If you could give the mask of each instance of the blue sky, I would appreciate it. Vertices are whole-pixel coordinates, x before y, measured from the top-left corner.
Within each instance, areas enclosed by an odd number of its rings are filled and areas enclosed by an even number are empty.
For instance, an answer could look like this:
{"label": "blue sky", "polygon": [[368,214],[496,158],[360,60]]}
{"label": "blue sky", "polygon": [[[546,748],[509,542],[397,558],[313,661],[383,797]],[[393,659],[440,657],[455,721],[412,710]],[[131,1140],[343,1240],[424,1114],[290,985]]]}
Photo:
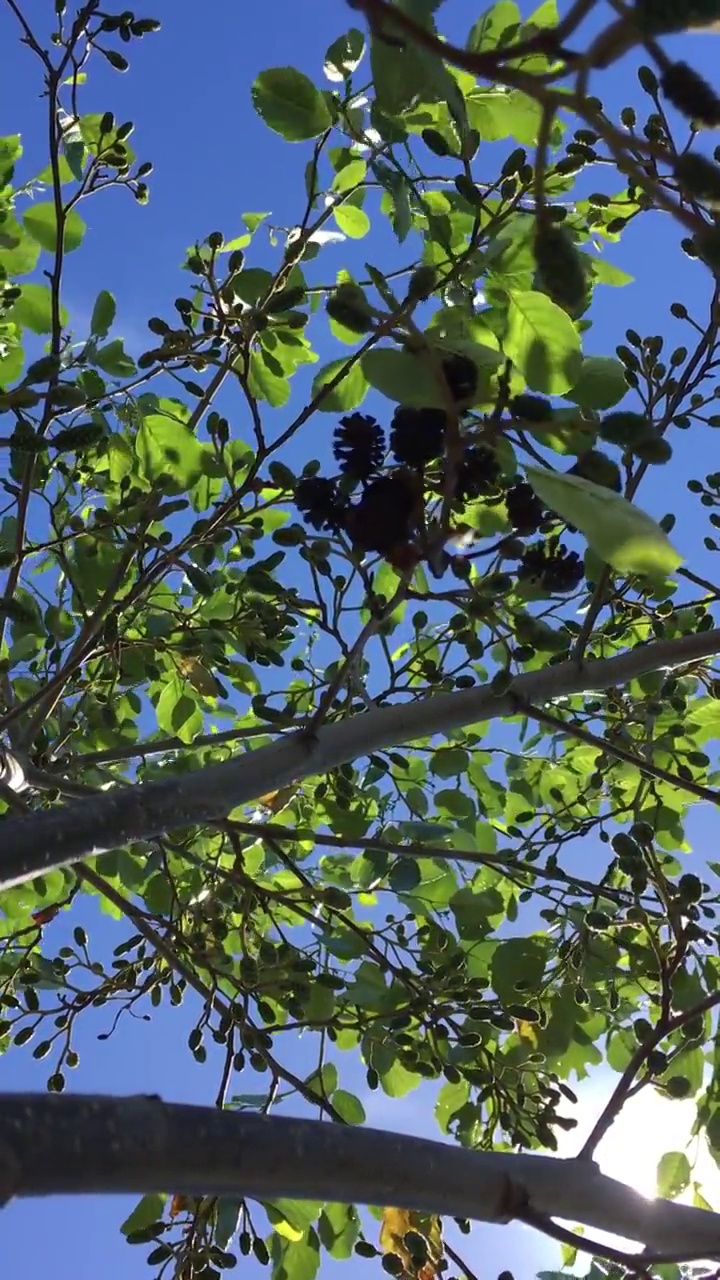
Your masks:
{"label": "blue sky", "polygon": [[[145,324],[148,315],[171,315],[172,299],[187,290],[179,266],[187,246],[217,227],[229,238],[241,232],[240,215],[246,211],[272,210],[271,223],[292,226],[301,207],[307,147],[289,146],[267,130],[250,106],[250,84],[261,69],[290,63],[321,82],[324,50],[354,19],[342,0],[267,0],[261,5],[219,0],[200,8],[194,0],[173,0],[150,11],[164,22],[162,32],[130,47],[131,71],[122,77],[95,62],[81,102],[85,111],[113,110],[117,119],[137,122],[133,143],[139,158],[154,161],[150,204],[142,209],[120,192],[108,192],[80,209],[89,227],[83,248],[69,258],[65,301],[80,331],[100,288],[109,289],[118,299],[118,328],[134,353],[150,345]],[[31,1279],[52,1270],[59,1279],[94,1280],[99,1273],[113,1280],[141,1274],[143,1250],[128,1250],[116,1229],[135,1201],[131,1197],[38,1201],[10,1205],[0,1220],[3,1263],[10,1273],[21,1266]],[[107,1010],[92,1011],[82,1022],[77,1045],[82,1063],[70,1083],[77,1090],[115,1093],[156,1092],[171,1100],[211,1103],[219,1080],[210,1051],[207,1065],[197,1066],[185,1048],[181,1023],[194,1024],[191,1008],[156,1012],[150,1023],[126,1019],[110,1042],[96,1039],[110,1023]],[[598,288],[586,350],[609,356],[630,324],[642,334],[661,332],[675,345],[684,339],[682,327],[667,314],[675,297],[702,315],[709,296],[707,273],[680,253],[678,229],[666,217],[642,218],[607,255],[638,281],[624,290]],[[22,132],[27,153],[19,176],[27,177],[44,167],[44,108],[39,67],[17,40],[16,20],[0,0],[0,49],[6,52],[0,84],[0,133]],[[556,1261],[555,1247],[523,1229],[478,1227],[461,1249],[485,1280],[506,1267],[520,1279]],[[684,494],[684,480],[705,471],[691,458],[659,471],[642,502],[657,516],[672,508],[679,518],[675,539],[681,551],[693,552],[696,570],[712,575],[714,564],[708,552],[698,565],[696,546],[703,541],[697,511]],[[435,1134],[427,1091],[399,1103],[368,1099],[369,1122]],[[324,279],[331,280],[341,265],[391,262],[395,243],[384,228],[366,247],[328,246],[322,256]],[[53,944],[77,922],[85,923],[98,950],[106,955],[125,933],[90,904],[79,902],[75,916],[56,922]],[[44,1088],[47,1066],[16,1050],[0,1061],[0,1089]],[[631,63],[625,62],[592,85],[612,111],[641,100]],[[686,37],[666,44],[711,77],[720,44],[707,37]],[[448,0],[442,11],[443,30],[462,37],[481,10],[466,0]],[[690,828],[696,846],[718,835],[715,821],[698,809]],[[270,263],[273,251],[259,233],[256,265]],[[344,1277],[365,1275],[369,1264],[358,1260],[344,1266]],[[23,5],[28,14],[52,14],[50,0]],[[290,409],[302,406],[312,372],[300,382]],[[622,184],[609,173],[607,191]],[[325,418],[318,425],[329,432],[333,420]],[[298,1070],[307,1050],[298,1046]],[[325,1276],[337,1264],[324,1260]],[[338,353],[320,348],[321,359]],[[708,449],[717,449],[708,432]]]}

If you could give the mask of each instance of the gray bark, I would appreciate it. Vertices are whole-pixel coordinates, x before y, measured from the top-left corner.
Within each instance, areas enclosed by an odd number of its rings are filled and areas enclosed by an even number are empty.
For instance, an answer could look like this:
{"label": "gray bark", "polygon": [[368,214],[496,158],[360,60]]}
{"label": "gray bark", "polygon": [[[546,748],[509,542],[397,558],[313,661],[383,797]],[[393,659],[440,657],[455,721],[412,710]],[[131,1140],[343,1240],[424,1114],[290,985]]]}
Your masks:
{"label": "gray bark", "polygon": [[650,1252],[709,1258],[720,1255],[720,1214],[666,1201],[649,1201],[624,1184],[602,1175],[592,1161],[526,1154],[486,1153],[369,1128],[346,1127],[321,1121],[225,1112],[200,1107],[165,1103],[152,1097],[55,1096],[19,1094],[0,1096],[0,1191],[4,1198],[55,1194],[172,1192],[201,1195],[228,1194],[262,1200],[288,1198],[399,1207],[484,1221],[508,1222],[526,1207],[548,1218],[558,1218],[642,1242]]}
{"label": "gray bark", "polygon": [[152,839],[178,828],[218,820],[238,806],[250,802],[268,792],[380,750],[447,733],[463,726],[515,713],[515,696],[536,704],[621,684],[647,672],[702,660],[720,652],[720,628],[706,632],[647,643],[612,658],[580,664],[569,661],[515,678],[510,691],[500,694],[487,686],[371,710],[322,727],[314,735],[295,733],[262,748],[241,754],[228,761],[171,779],[122,788],[27,817],[5,819],[0,826],[0,889],[19,884],[53,869],[138,841]]}

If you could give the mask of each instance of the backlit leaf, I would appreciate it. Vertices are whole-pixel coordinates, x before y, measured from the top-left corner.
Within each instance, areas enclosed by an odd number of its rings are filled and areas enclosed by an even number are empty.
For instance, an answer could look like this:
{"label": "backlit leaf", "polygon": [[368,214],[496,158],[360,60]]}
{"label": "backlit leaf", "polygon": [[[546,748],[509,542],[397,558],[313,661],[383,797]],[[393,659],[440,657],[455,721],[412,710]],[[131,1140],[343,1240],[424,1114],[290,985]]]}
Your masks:
{"label": "backlit leaf", "polygon": [[[28,233],[33,237],[42,248],[50,252],[55,252],[57,241],[57,227],[55,205],[50,203],[38,203],[25,210],[23,217],[23,224]],[[85,224],[76,210],[72,209],[64,216],[64,227],[63,246],[65,252],[70,252],[78,248],[82,241],[86,230]]]}
{"label": "backlit leaf", "polygon": [[565,393],[567,399],[586,409],[605,410],[619,403],[627,393],[628,385],[625,376],[625,366],[618,360],[611,357],[594,357],[584,357],[578,380],[570,390]]}
{"label": "backlit leaf", "polygon": [[370,219],[364,210],[347,203],[336,206],[333,212],[333,216],[339,228],[344,234],[353,239],[359,239],[364,237],[370,229]]}
{"label": "backlit leaf", "polygon": [[546,469],[527,466],[526,471],[529,482],[542,501],[559,515],[580,530],[597,556],[622,574],[643,574],[658,576],[672,573],[682,562],[682,558],[675,550],[666,534],[651,517],[619,494],[576,476],[554,473]]}
{"label": "backlit leaf", "polygon": [[116,312],[116,304],[113,296],[108,290],[101,290],[96,299],[93,309],[90,325],[90,331],[93,336],[102,338],[106,336],[114,321]]}
{"label": "backlit leaf", "polygon": [[657,1167],[656,1194],[661,1197],[672,1200],[684,1192],[689,1185],[691,1176],[691,1169],[687,1155],[683,1152],[666,1152],[661,1158]]}
{"label": "backlit leaf", "polygon": [[331,126],[331,118],[325,99],[309,78],[293,67],[279,67],[262,71],[254,82],[252,89],[252,100],[255,110],[272,130],[292,142],[303,141],[317,136]]}
{"label": "backlit leaf", "polygon": [[[369,388],[360,362],[356,361],[338,383],[323,396],[318,405],[319,410],[323,412],[344,412],[356,408],[362,403]],[[312,397],[317,396],[324,386],[335,378],[348,363],[341,358],[326,365],[315,375],[312,386]]]}
{"label": "backlit leaf", "polygon": [[523,374],[530,389],[550,395],[562,395],[576,384],[583,368],[580,336],[569,316],[547,296],[535,291],[511,293],[506,327],[502,342],[505,353]]}

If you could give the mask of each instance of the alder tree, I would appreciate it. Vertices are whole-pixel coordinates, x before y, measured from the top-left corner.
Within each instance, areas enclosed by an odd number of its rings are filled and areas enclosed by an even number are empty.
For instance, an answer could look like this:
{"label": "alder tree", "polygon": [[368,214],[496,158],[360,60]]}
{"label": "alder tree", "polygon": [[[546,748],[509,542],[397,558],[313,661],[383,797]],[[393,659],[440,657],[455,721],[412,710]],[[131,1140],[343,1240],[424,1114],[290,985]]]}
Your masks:
{"label": "alder tree", "polygon": [[[443,1229],[475,1219],[525,1222],[561,1241],[566,1269],[584,1256],[593,1276],[681,1276],[681,1263],[720,1257],[720,1221],[694,1182],[700,1145],[720,1164],[718,870],[712,846],[691,850],[687,815],[702,804],[709,831],[718,802],[720,469],[715,470],[720,322],[720,97],[681,54],[690,29],[718,27],[719,0],[577,0],[563,11],[496,0],[457,41],[462,6],[449,0],[351,0],[323,8],[327,50],[313,77],[286,62],[237,87],[237,112],[304,161],[291,222],[252,210],[219,231],[203,224],[178,269],[178,298],[158,297],[143,346],[122,338],[127,302],[102,285],[76,320],[67,293],[68,260],[99,252],[87,207],[122,200],[128,225],[153,195],[142,125],[116,115],[108,70],[126,72],[141,40],[172,59],[157,19],[84,5],[3,0],[46,125],[0,137],[0,1036],[5,1051],[45,1061],[48,1093],[0,1096],[0,1171],[3,1196],[132,1190],[143,1198],[121,1228],[159,1276],[212,1278],[244,1259],[270,1267],[274,1280],[312,1280],[324,1261],[359,1256],[405,1280],[474,1272]],[[79,1044],[90,1011],[104,1010],[109,1058],[131,1017],[149,1020],[161,1004],[177,1008],[178,1050],[205,1068],[207,1108],[170,1106],[155,1098],[84,1097]],[[665,1152],[653,1203],[601,1175],[594,1159],[640,1090],[695,1106],[688,1150]],[[615,260],[638,223],[648,238],[672,226],[678,295],[649,334],[628,326],[643,288]],[[364,1123],[375,1093],[396,1100],[431,1082],[428,1122],[444,1145],[378,1131]],[[615,1082],[586,1142],[572,1146],[581,1084],[602,1070]],[[593,325],[595,291],[616,294],[617,333],[605,348]],[[621,58],[628,103],[615,113],[601,99]],[[95,76],[110,89],[103,113],[84,109]],[[641,1255],[596,1239],[597,1230],[637,1240]],[[98,935],[72,918],[93,899]],[[264,208],[262,172],[255,173],[252,200]]]}

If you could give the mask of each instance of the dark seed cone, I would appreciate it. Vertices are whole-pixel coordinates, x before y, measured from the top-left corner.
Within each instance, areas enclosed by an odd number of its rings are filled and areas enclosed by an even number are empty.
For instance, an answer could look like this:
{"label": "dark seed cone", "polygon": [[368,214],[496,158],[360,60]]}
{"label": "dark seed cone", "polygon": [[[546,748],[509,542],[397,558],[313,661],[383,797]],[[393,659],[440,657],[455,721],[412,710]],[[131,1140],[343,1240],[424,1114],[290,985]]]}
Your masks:
{"label": "dark seed cone", "polygon": [[575,464],[568,470],[567,475],[575,475],[612,490],[619,493],[622,488],[622,475],[619,467],[614,461],[601,451],[592,449],[580,456]]}
{"label": "dark seed cone", "polygon": [[466,356],[459,354],[452,354],[442,360],[442,367],[444,376],[452,397],[455,403],[470,400],[474,397],[477,388],[478,378],[478,370],[473,360]]}
{"label": "dark seed cone", "polygon": [[544,397],[526,393],[511,398],[508,407],[512,417],[531,422],[543,422],[551,420],[554,416],[551,402]]}
{"label": "dark seed cone", "polygon": [[417,496],[407,477],[401,474],[379,477],[368,485],[359,501],[350,508],[347,515],[346,529],[354,545],[364,551],[388,555],[396,548],[409,540],[417,501]]}
{"label": "dark seed cone", "polygon": [[700,200],[717,208],[720,203],[720,166],[699,153],[693,152],[683,152],[674,160],[674,174],[684,191]]}
{"label": "dark seed cone", "polygon": [[382,429],[372,416],[355,413],[341,419],[339,426],[335,430],[333,440],[333,454],[343,473],[357,481],[366,481],[381,466],[385,450],[385,438]]}
{"label": "dark seed cone", "polygon": [[393,416],[390,437],[390,447],[396,461],[422,471],[426,464],[439,458],[444,450],[447,416],[443,410],[434,408],[418,408],[410,406],[398,406]]}
{"label": "dark seed cone", "polygon": [[685,117],[711,128],[720,126],[720,99],[713,89],[694,69],[683,62],[676,62],[667,67],[661,78],[661,87],[666,98]]}
{"label": "dark seed cone", "polygon": [[534,245],[535,256],[539,275],[543,286],[552,300],[563,308],[571,311],[581,306],[585,300],[587,292],[587,281],[582,259],[565,228],[542,224],[537,228]]}
{"label": "dark seed cone", "polygon": [[467,447],[457,473],[455,492],[456,499],[462,503],[489,494],[495,489],[500,470],[495,452],[490,448],[483,445],[472,445]]}
{"label": "dark seed cone", "polygon": [[525,536],[535,533],[541,526],[545,515],[543,506],[531,486],[526,483],[520,483],[511,487],[505,495],[505,499],[509,520],[513,529],[520,535]]}
{"label": "dark seed cone", "polygon": [[348,500],[340,493],[334,480],[318,476],[302,478],[295,488],[295,503],[306,524],[319,531],[337,532],[345,527],[345,523],[349,508]]}
{"label": "dark seed cone", "polygon": [[564,545],[536,543],[527,550],[521,561],[518,571],[518,579],[523,580],[534,580],[545,590],[552,593],[563,594],[573,591],[584,578],[584,566],[577,553],[567,551]]}
{"label": "dark seed cone", "polygon": [[349,282],[340,285],[328,299],[326,305],[327,314],[334,320],[352,332],[359,334],[371,332],[373,328],[373,314],[362,289],[356,285]]}

